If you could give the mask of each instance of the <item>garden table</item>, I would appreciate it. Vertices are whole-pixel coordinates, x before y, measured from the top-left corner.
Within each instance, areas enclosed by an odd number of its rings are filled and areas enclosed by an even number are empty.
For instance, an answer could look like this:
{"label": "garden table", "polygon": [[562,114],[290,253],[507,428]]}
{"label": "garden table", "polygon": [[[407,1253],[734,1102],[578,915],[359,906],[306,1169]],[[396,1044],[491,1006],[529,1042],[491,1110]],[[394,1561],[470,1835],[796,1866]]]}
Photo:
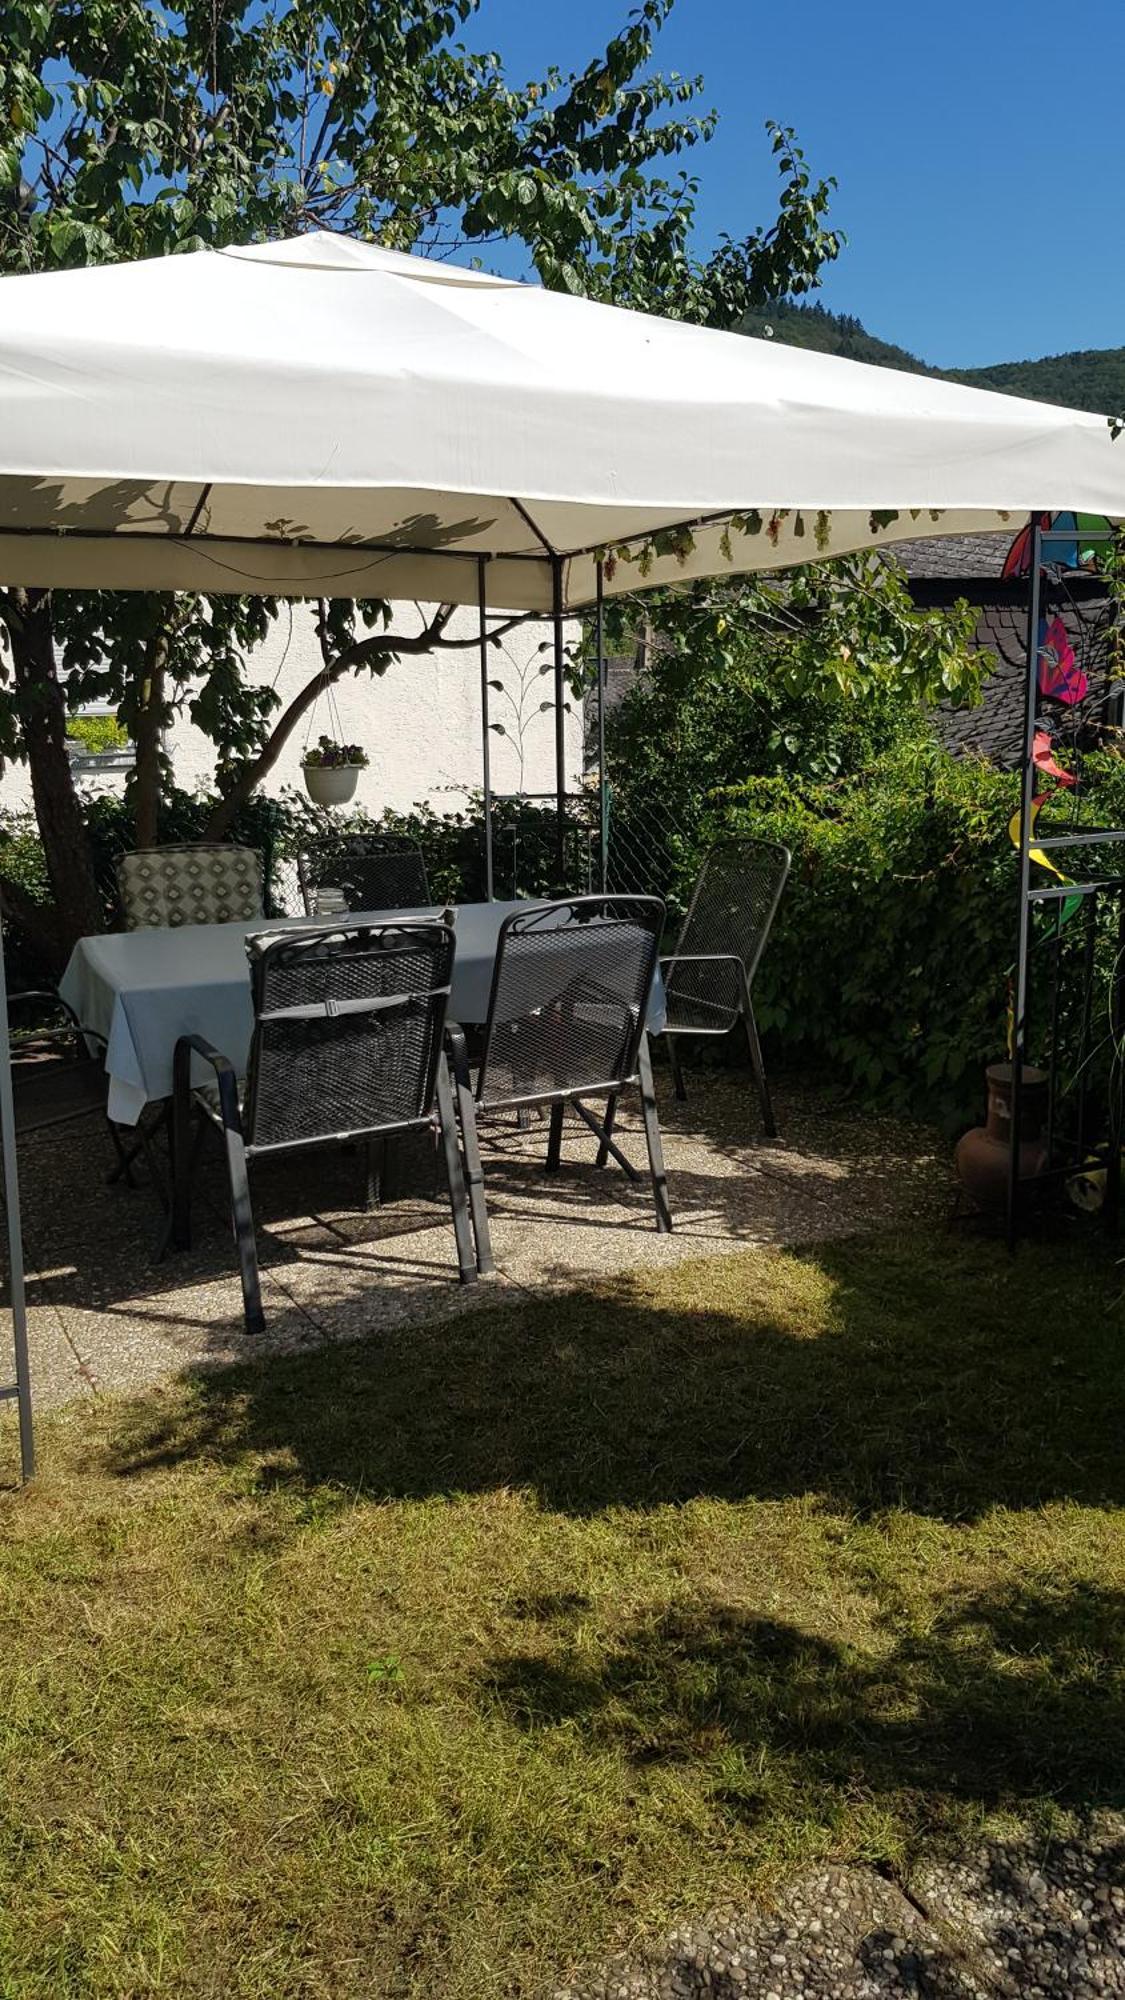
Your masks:
{"label": "garden table", "polygon": [[[85,1027],[105,1038],[109,1118],[122,1125],[137,1125],[145,1106],[171,1097],[174,1047],[179,1036],[199,1034],[225,1054],[241,1071],[249,1050],[253,1018],[245,939],[251,932],[283,928],[332,930],[341,920],[300,917],[138,930],[80,939],[72,954],[58,990]],[[533,907],[527,901],[458,905],[455,915],[456,946],[449,1011],[451,1018],[474,1025],[485,1021],[500,928],[507,915]],[[348,922],[385,922],[442,916],[441,905],[420,909],[349,913]],[[660,1032],[664,1018],[663,988],[655,984],[647,1021],[651,1032]]]}

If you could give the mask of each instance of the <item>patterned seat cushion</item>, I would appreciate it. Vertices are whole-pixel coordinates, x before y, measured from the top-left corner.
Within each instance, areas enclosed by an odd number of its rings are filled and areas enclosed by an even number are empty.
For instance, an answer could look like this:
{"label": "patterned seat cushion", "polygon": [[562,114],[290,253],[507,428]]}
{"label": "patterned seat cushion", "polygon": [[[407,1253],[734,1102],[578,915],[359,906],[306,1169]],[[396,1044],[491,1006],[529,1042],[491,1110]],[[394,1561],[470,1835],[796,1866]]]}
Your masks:
{"label": "patterned seat cushion", "polygon": [[201,924],[256,920],[263,915],[263,872],[261,855],[255,850],[230,844],[200,844],[140,850],[123,856],[119,868],[120,895],[127,928],[172,928]]}

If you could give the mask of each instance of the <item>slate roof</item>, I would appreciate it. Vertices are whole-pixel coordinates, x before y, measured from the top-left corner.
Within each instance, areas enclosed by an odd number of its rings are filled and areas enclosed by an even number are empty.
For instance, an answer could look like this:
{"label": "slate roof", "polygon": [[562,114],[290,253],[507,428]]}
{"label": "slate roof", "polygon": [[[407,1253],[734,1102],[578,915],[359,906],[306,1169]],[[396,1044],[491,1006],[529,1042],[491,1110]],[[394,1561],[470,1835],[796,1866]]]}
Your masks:
{"label": "slate roof", "polygon": [[[972,710],[944,704],[935,713],[935,726],[944,744],[956,755],[977,755],[1009,770],[1020,765],[1024,743],[1027,599],[1027,579],[1004,581],[1000,572],[1018,526],[1008,532],[921,538],[898,545],[895,552],[906,571],[913,599],[919,606],[949,604],[961,596],[980,607],[974,642],[996,656],[997,667],[984,686],[982,703]],[[1078,660],[1089,679],[1089,693],[1079,708],[1056,712],[1056,721],[1069,737],[1074,731],[1088,742],[1102,723],[1110,690],[1108,676],[1109,602],[1097,578],[1067,573],[1057,586],[1047,585],[1046,609],[1060,611]]]}
{"label": "slate roof", "polygon": [[891,545],[890,551],[902,565],[911,579],[999,579],[1005,558],[1019,526],[1014,522],[1011,530],[944,537],[921,537]]}
{"label": "slate roof", "polygon": [[[1004,769],[1017,768],[1023,755],[1027,579],[1003,580],[1000,572],[1020,523],[1014,522],[1010,530],[944,537],[919,537],[895,545],[892,552],[905,569],[913,600],[920,606],[948,606],[961,597],[980,607],[974,641],[997,658],[997,667],[985,685],[981,705],[971,709],[944,704],[935,711],[934,724],[944,744],[956,755],[984,757]],[[1047,596],[1048,610],[1060,609],[1079,662],[1090,680],[1090,694],[1077,710],[1055,711],[1067,734],[1076,729],[1088,742],[1102,723],[1110,690],[1108,671],[1109,602],[1097,578],[1068,573],[1062,586]],[[634,654],[607,659],[606,711],[616,706],[637,676],[641,656]],[[591,752],[595,732],[594,703],[587,703],[587,736]]]}

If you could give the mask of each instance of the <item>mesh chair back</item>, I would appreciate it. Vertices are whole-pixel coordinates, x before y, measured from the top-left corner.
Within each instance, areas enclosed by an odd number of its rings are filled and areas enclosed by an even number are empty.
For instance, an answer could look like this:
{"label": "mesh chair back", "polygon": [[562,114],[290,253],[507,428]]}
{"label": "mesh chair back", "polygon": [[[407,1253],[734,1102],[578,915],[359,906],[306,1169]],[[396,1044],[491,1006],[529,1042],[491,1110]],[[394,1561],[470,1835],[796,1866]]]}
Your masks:
{"label": "mesh chair back", "polygon": [[118,865],[119,892],[126,928],[169,927],[251,920],[263,917],[263,861],[258,851],[229,843],[199,844],[141,849],[124,855]]}
{"label": "mesh chair back", "polygon": [[431,901],[423,856],[416,844],[406,836],[357,834],[315,842],[297,861],[306,914],[316,916],[354,912],[425,908]]}
{"label": "mesh chair back", "polygon": [[243,1125],[248,1146],[254,1151],[342,1138],[417,1122],[428,1116],[433,1101],[454,953],[454,932],[446,922],[346,925],[330,931],[261,933],[248,939],[255,1023],[249,1060]]}
{"label": "mesh chair back", "polygon": [[736,968],[729,964],[677,964],[676,955],[738,958],[751,982],[765,944],[790,868],[790,852],[782,845],[749,837],[733,837],[717,843],[705,857],[674,954],[664,969],[669,1026],[694,1026],[701,1032],[725,1027],[739,1008],[740,988]]}
{"label": "mesh chair back", "polygon": [[665,905],[652,897],[592,896],[536,907],[509,917],[501,927],[476,1097],[485,1106],[540,1100],[617,1087],[635,1078],[638,1050],[658,955]]}

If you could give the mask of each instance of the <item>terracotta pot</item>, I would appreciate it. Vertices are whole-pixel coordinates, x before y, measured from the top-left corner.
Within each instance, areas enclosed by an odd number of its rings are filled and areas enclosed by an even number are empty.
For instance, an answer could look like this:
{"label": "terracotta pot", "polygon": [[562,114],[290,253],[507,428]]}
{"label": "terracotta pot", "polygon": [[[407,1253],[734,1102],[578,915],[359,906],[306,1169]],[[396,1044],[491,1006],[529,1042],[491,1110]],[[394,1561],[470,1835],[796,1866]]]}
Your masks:
{"label": "terracotta pot", "polygon": [[[956,1168],[963,1187],[979,1209],[1001,1213],[1007,1206],[1009,1176],[1012,1099],[1012,1066],[1006,1061],[987,1067],[988,1104],[986,1125],[969,1130],[959,1141],[955,1153]],[[1022,1075],[1019,1175],[1022,1182],[1035,1178],[1044,1171],[1049,1158],[1041,1135],[1047,1108],[1048,1078],[1044,1071],[1024,1064]]]}
{"label": "terracotta pot", "polygon": [[361,765],[346,764],[333,766],[302,765],[305,785],[311,799],[317,804],[327,806],[348,803],[356,792]]}

